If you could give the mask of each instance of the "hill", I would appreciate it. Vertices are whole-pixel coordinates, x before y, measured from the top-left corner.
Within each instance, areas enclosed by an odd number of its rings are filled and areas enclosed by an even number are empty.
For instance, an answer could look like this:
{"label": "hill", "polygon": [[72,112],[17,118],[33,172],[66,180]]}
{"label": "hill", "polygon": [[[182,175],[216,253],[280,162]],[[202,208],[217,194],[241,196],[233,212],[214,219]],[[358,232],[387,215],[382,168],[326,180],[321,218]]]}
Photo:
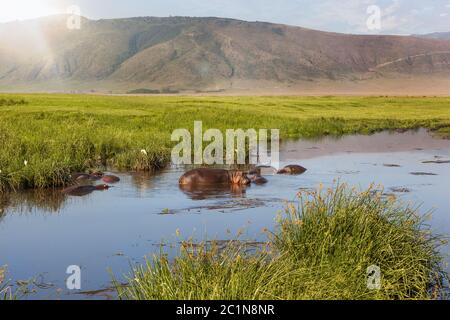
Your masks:
{"label": "hill", "polygon": [[177,17],[163,18],[148,17],[94,21],[83,18],[81,30],[67,30],[65,16],[54,16],[30,21],[0,24],[0,91],[105,91],[124,92],[136,90],[181,91],[257,90],[298,88],[337,87],[348,84],[357,87],[359,83],[383,84],[398,79],[432,79],[441,83],[450,80],[450,41],[409,36],[361,35],[351,35],[323,32],[298,27],[260,22],[248,22],[230,19]]}
{"label": "hill", "polygon": [[435,32],[437,33],[433,33],[422,36],[426,38],[439,39],[450,40],[450,32]]}

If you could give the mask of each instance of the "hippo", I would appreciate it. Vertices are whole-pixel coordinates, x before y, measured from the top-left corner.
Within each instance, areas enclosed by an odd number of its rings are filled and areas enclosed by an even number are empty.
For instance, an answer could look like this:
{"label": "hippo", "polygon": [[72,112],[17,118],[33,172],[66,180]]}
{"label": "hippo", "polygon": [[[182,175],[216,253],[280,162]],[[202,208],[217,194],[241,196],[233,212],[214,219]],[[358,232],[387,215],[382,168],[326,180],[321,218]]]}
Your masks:
{"label": "hippo", "polygon": [[76,181],[76,182],[91,181],[96,181],[101,179],[103,175],[101,172],[95,172],[90,174],[86,173],[75,173],[71,174],[71,176],[72,180]]}
{"label": "hippo", "polygon": [[86,173],[72,173],[70,176],[71,179],[75,181],[77,181],[88,180],[90,177],[90,175]]}
{"label": "hippo", "polygon": [[107,190],[111,187],[105,184],[101,184],[103,185],[95,185],[97,186],[89,185],[78,185],[66,188],[61,192],[64,194],[72,196],[84,196],[89,194],[95,191],[100,191]]}
{"label": "hippo", "polygon": [[104,181],[102,182],[109,183],[116,183],[120,181],[120,178],[116,176],[112,175],[106,175],[104,176],[103,176],[102,180]]}
{"label": "hippo", "polygon": [[257,185],[263,185],[269,182],[268,181],[266,178],[265,178],[259,175],[257,175],[251,178],[252,183],[256,184]]}
{"label": "hippo", "polygon": [[249,177],[252,183],[258,185],[263,185],[269,182],[268,181],[268,180],[261,175],[262,171],[261,172],[262,167],[257,167],[249,171]]}
{"label": "hippo", "polygon": [[98,180],[101,179],[104,175],[104,173],[100,171],[94,171],[89,174]]}
{"label": "hippo", "polygon": [[306,172],[307,170],[307,169],[299,165],[290,165],[286,166],[277,172],[277,174],[283,174],[296,175],[300,175]]}
{"label": "hippo", "polygon": [[250,179],[247,176],[244,172],[240,171],[231,171],[220,169],[201,168],[192,170],[186,173],[180,178],[179,183],[181,185],[247,185],[251,183]]}

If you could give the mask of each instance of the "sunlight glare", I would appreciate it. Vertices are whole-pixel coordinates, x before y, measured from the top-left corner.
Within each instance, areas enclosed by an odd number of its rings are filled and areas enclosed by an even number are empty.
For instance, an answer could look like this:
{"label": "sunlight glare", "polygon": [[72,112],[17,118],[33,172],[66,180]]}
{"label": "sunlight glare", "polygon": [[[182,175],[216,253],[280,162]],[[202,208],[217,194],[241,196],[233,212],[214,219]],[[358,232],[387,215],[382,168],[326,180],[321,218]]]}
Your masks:
{"label": "sunlight glare", "polygon": [[20,20],[32,19],[40,17],[45,16],[61,13],[58,9],[56,5],[54,0],[14,0],[12,1],[1,1],[0,6],[0,22],[6,22]]}

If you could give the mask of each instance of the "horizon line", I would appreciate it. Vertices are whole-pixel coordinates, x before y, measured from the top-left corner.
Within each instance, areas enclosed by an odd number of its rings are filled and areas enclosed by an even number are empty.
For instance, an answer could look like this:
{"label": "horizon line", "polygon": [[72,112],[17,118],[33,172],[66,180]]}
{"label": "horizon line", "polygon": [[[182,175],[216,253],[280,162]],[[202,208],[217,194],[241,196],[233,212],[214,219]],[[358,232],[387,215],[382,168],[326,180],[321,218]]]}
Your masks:
{"label": "horizon line", "polygon": [[[263,20],[248,20],[219,16],[184,16],[180,15],[158,16],[139,16],[119,17],[97,18],[88,17],[84,15],[80,15],[80,17],[90,21],[120,20],[148,18],[165,19],[177,18],[196,19],[220,19],[251,23],[264,23],[304,29],[321,32],[349,35],[383,36],[419,36],[435,34],[446,33],[450,32],[450,31],[435,31],[421,34],[413,33],[404,33],[400,34],[376,32],[358,33],[348,33],[336,31],[324,30],[316,29],[299,25],[295,25],[284,23],[275,22]],[[19,23],[25,23],[55,17],[69,16],[74,15],[67,13],[57,13],[33,18],[20,19],[5,21],[0,21],[0,25]]]}

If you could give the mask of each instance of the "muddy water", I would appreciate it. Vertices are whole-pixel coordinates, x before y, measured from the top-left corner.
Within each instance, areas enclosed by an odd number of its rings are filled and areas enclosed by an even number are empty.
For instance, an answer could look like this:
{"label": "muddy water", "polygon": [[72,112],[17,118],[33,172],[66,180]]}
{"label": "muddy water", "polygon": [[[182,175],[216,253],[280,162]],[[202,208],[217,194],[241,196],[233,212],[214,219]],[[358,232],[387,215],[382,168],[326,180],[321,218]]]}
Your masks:
{"label": "muddy water", "polygon": [[[64,196],[59,192],[30,192],[3,197],[0,201],[0,265],[8,265],[9,275],[14,281],[32,279],[38,286],[36,293],[32,294],[28,298],[101,299],[110,297],[110,291],[99,291],[88,294],[68,291],[65,286],[66,268],[70,265],[79,265],[82,269],[82,292],[108,288],[110,284],[109,267],[116,276],[128,272],[131,263],[143,262],[143,257],[159,252],[161,242],[176,244],[182,239],[193,237],[198,240],[213,239],[231,239],[242,233],[241,238],[249,240],[264,240],[263,228],[273,228],[277,212],[283,208],[285,202],[295,200],[295,195],[302,188],[316,188],[320,182],[329,187],[335,179],[365,188],[373,182],[383,184],[387,193],[393,193],[402,201],[422,204],[423,213],[434,208],[433,218],[430,222],[436,232],[450,234],[450,200],[448,196],[450,177],[450,141],[433,139],[424,129],[414,132],[389,134],[381,133],[370,136],[351,136],[340,139],[327,138],[314,141],[285,142],[282,146],[281,158],[284,164],[298,163],[310,169],[306,174],[299,176],[266,176],[270,183],[264,186],[253,186],[244,190],[207,190],[201,193],[178,189],[178,178],[185,171],[181,168],[170,168],[156,175],[120,174],[122,181],[109,191],[93,193],[81,198]],[[177,250],[167,245],[166,250],[172,254]]]}

